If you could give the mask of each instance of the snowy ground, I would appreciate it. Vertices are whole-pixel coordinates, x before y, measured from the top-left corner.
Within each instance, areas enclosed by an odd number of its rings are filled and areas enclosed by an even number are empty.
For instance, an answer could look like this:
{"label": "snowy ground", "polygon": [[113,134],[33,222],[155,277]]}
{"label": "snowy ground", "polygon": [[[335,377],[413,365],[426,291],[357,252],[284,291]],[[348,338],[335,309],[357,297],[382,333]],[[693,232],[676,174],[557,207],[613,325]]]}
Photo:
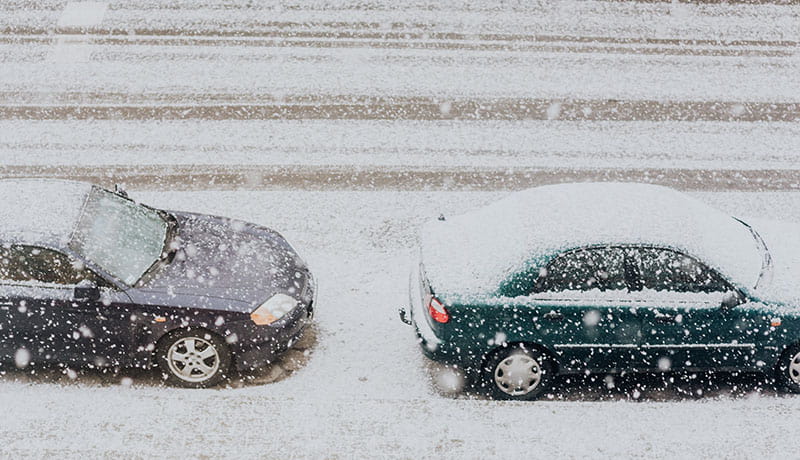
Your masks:
{"label": "snowy ground", "polygon": [[38,121],[0,120],[0,153],[6,165],[187,165],[293,165],[392,168],[437,167],[458,168],[493,167],[500,169],[532,167],[631,168],[784,169],[798,169],[797,155],[800,150],[800,122],[749,123],[745,122],[616,121],[374,121],[370,120],[230,121],[175,120],[167,121]]}
{"label": "snowy ground", "polygon": [[0,175],[80,178],[104,184],[127,183],[134,196],[157,206],[226,215],[265,224],[283,232],[308,259],[321,283],[316,325],[298,371],[275,379],[270,369],[235,381],[229,389],[192,391],[161,387],[150,375],[80,373],[75,380],[50,368],[23,372],[10,369],[0,379],[0,457],[475,458],[583,458],[591,456],[634,458],[787,458],[800,398],[779,393],[758,376],[701,376],[666,382],[654,377],[617,377],[609,389],[602,376],[567,382],[547,400],[526,404],[488,401],[480,395],[441,396],[428,384],[432,367],[422,359],[411,329],[398,321],[396,309],[406,302],[406,281],[419,223],[443,213],[451,215],[497,199],[509,190],[555,181],[596,179],[643,180],[703,192],[696,195],[732,213],[799,220],[800,154],[800,6],[795,2],[742,2],[376,0],[250,1],[184,0],[102,1],[80,4],[63,0],[0,1]]}
{"label": "snowy ground", "polygon": [[[452,458],[498,457],[528,452],[533,457],[553,456],[575,458],[593,455],[636,457],[785,457],[785,436],[795,431],[794,413],[800,409],[800,398],[779,393],[757,376],[697,378],[665,385],[656,377],[617,377],[614,389],[607,389],[603,379],[568,382],[548,400],[534,403],[492,402],[479,395],[463,395],[455,399],[440,395],[429,386],[430,366],[423,360],[410,328],[398,321],[396,309],[406,301],[407,268],[414,252],[416,226],[442,212],[451,215],[496,199],[504,193],[468,192],[132,192],[137,199],[166,208],[189,209],[244,218],[279,229],[305,254],[320,280],[316,342],[306,366],[287,378],[271,384],[246,384],[238,388],[193,391],[162,387],[146,375],[130,374],[132,386],[121,383],[123,376],[112,377],[86,372],[73,381],[44,371],[38,376],[11,372],[0,380],[0,404],[5,410],[0,422],[1,451],[8,456],[161,456],[173,458],[192,456],[358,458],[415,458],[437,456]],[[800,193],[701,193],[695,195],[731,213],[772,217],[800,216]]]}

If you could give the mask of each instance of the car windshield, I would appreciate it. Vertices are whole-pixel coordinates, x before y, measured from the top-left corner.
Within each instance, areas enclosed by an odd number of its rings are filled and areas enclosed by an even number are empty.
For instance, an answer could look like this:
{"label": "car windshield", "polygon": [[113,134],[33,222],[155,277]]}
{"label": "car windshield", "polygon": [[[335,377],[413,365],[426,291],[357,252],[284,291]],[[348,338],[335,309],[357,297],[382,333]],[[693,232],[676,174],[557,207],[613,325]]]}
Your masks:
{"label": "car windshield", "polygon": [[167,221],[155,210],[135,203],[110,192],[97,188],[93,188],[86,202],[85,207],[71,240],[70,247],[86,259],[94,263],[118,279],[129,285],[133,285],[152,266],[161,258],[166,240],[169,226]]}

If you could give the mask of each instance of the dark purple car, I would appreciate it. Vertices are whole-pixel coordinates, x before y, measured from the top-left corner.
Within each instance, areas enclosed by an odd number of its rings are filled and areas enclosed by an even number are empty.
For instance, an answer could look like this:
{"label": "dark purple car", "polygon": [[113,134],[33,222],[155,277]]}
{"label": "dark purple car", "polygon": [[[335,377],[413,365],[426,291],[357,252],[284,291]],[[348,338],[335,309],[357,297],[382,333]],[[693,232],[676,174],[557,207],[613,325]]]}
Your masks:
{"label": "dark purple car", "polygon": [[220,383],[232,368],[243,370],[261,367],[292,345],[310,321],[315,297],[315,283],[306,264],[282,236],[266,227],[220,217],[154,209],[128,199],[124,192],[113,192],[85,183],[49,180],[0,180],[0,354],[21,366],[41,362],[96,366],[145,367],[157,366],[168,383],[189,387],[208,387]]}

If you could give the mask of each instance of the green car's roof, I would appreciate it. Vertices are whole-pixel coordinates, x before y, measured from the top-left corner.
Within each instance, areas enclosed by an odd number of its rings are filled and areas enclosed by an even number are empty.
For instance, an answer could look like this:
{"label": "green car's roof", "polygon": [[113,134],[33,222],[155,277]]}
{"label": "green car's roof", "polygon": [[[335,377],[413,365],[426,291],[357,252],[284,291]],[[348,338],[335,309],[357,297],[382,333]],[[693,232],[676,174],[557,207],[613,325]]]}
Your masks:
{"label": "green car's roof", "polygon": [[699,258],[738,284],[753,286],[761,270],[761,255],[748,229],[731,217],[691,197],[666,187],[631,183],[583,183],[545,186],[511,194],[502,200],[467,214],[429,223],[422,229],[422,256],[428,278],[438,294],[468,295],[494,293],[504,280],[521,270],[545,263],[556,254],[565,250],[594,245],[611,244],[637,245],[642,244],[678,249]]}

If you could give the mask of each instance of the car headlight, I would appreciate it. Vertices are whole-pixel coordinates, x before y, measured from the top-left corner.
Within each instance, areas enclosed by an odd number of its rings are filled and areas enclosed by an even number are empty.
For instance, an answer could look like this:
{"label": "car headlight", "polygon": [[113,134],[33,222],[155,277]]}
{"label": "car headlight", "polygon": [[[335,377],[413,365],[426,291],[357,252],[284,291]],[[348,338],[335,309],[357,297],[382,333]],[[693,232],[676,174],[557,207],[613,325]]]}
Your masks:
{"label": "car headlight", "polygon": [[253,322],[258,325],[268,325],[273,323],[285,315],[297,306],[298,300],[286,294],[279,293],[274,295],[255,310],[250,315]]}

